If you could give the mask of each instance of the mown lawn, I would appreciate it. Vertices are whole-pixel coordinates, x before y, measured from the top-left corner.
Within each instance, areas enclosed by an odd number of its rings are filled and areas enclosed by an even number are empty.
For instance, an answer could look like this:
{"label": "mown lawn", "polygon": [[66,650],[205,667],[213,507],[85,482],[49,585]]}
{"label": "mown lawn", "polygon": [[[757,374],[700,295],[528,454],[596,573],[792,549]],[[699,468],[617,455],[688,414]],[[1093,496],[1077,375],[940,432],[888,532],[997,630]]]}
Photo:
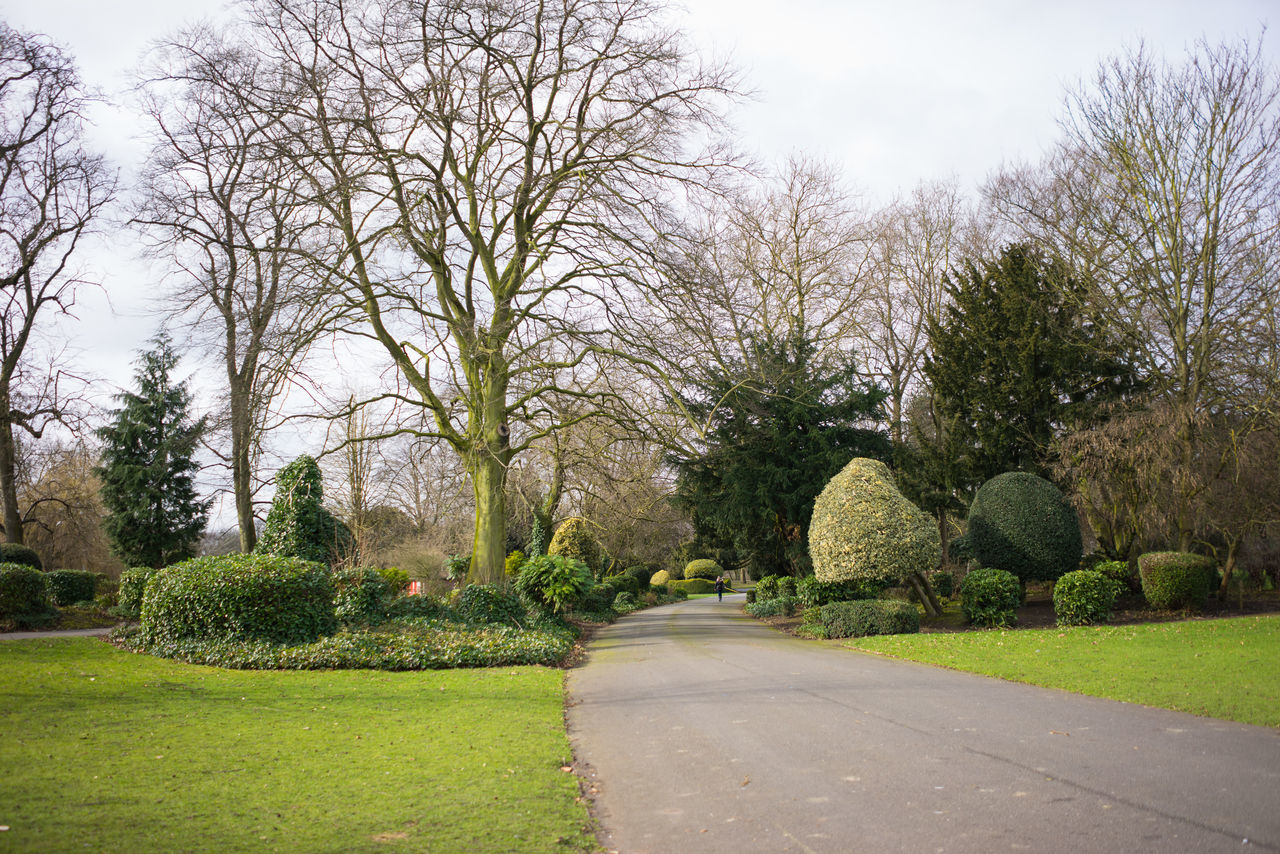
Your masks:
{"label": "mown lawn", "polygon": [[0,642],[0,822],[0,851],[328,851],[533,852],[594,850],[575,776],[562,770],[572,756],[563,727],[563,673],[538,667],[399,673],[367,671],[303,672],[228,671],[127,654],[95,639],[46,639]]}
{"label": "mown lawn", "polygon": [[1280,614],[1250,617],[1094,627],[1005,631],[998,630],[871,637],[847,640],[845,646],[887,655],[1027,683],[1264,726],[1280,727]]}

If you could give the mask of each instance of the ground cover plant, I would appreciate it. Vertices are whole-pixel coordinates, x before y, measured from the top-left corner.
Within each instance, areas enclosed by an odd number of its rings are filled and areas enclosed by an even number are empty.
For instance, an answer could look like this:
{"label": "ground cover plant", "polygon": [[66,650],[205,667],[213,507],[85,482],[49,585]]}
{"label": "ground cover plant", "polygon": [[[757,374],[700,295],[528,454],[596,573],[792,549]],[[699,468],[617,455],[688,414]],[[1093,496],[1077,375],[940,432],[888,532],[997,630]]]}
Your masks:
{"label": "ground cover plant", "polygon": [[1274,651],[1280,648],[1280,614],[1234,618],[1059,629],[941,633],[860,638],[844,643],[851,648],[1042,686],[1264,726],[1280,727],[1280,670],[1274,666]]}
{"label": "ground cover plant", "polygon": [[0,768],[4,851],[98,850],[127,851],[477,851],[538,852],[596,850],[574,776],[561,770],[571,753],[563,727],[562,671],[535,667],[408,673],[345,671],[315,673],[220,670],[130,654],[90,638],[0,642]]}

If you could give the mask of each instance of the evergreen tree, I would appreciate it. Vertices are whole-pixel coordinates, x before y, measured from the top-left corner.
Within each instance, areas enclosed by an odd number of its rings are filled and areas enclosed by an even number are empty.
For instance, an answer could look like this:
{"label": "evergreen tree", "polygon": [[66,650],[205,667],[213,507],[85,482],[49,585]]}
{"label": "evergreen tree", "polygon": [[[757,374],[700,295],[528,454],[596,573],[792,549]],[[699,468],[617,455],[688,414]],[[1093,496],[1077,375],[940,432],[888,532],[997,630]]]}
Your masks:
{"label": "evergreen tree", "polygon": [[701,453],[673,457],[678,472],[676,500],[691,512],[700,539],[715,545],[734,548],[751,560],[753,574],[803,574],[809,572],[808,529],[814,501],[830,478],[856,456],[888,459],[891,445],[881,427],[884,391],[859,379],[850,360],[836,365],[818,364],[813,343],[796,337],[789,341],[756,343],[751,363],[722,372],[709,372],[696,385],[696,392],[682,401],[692,415],[710,426]]}
{"label": "evergreen tree", "polygon": [[206,425],[205,419],[192,420],[189,411],[191,399],[186,382],[174,382],[172,375],[179,358],[166,334],[153,338],[154,349],[141,354],[135,376],[137,390],[124,392],[116,397],[121,407],[113,412],[111,423],[95,432],[103,442],[102,463],[97,470],[102,482],[102,500],[108,511],[104,526],[116,554],[126,565],[160,567],[191,557],[205,528],[212,500],[200,501],[193,478],[198,467],[193,457]]}
{"label": "evergreen tree", "polygon": [[1099,404],[1133,393],[1137,385],[1135,374],[1103,324],[1085,310],[1086,287],[1062,262],[1046,258],[1024,244],[1007,247],[996,261],[977,264],[970,262],[947,278],[946,289],[952,301],[940,319],[929,326],[930,353],[924,365],[930,386],[933,420],[938,426],[934,436],[915,434],[928,469],[947,472],[948,487],[971,493],[978,485],[1003,472],[1019,470],[1050,478],[1052,441],[1066,430],[1080,429],[1097,418]]}

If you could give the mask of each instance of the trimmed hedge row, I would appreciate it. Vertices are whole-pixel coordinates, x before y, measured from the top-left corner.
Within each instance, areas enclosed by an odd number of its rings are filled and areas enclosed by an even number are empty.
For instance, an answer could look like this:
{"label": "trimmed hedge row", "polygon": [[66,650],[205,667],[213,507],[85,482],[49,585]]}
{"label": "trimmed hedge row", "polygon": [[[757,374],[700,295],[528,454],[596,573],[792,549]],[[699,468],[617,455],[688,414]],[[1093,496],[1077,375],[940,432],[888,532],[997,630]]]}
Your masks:
{"label": "trimmed hedge row", "polygon": [[46,573],[45,577],[49,592],[54,604],[63,607],[86,601],[92,601],[96,595],[97,577],[90,571],[61,569]]}
{"label": "trimmed hedge row", "polygon": [[915,633],[919,631],[920,623],[919,613],[914,605],[900,601],[870,599],[866,600],[832,602],[820,607],[820,622],[828,638],[858,637],[890,634]]}
{"label": "trimmed hedge row", "polygon": [[669,582],[668,587],[673,590],[680,590],[687,594],[696,594],[715,593],[715,587],[714,581],[701,577]]}
{"label": "trimmed hedge row", "polygon": [[0,564],[0,624],[17,629],[40,628],[52,622],[56,615],[50,599],[46,576],[37,569],[27,564],[5,562]]}
{"label": "trimmed hedge row", "polygon": [[1177,552],[1153,552],[1142,555],[1138,560],[1142,591],[1151,607],[1163,610],[1203,610],[1216,575],[1216,564],[1211,558],[1196,554]]}

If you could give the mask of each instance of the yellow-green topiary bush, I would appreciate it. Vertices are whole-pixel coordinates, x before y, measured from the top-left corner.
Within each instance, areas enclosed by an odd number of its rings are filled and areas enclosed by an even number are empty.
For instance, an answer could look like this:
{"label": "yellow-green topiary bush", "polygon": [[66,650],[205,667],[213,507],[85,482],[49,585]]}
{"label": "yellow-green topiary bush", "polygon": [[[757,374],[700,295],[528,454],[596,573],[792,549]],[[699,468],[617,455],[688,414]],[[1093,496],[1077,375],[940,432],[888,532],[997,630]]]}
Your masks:
{"label": "yellow-green topiary bush", "polygon": [[712,581],[723,574],[723,570],[719,564],[713,560],[705,559],[700,559],[689,562],[684,569],[684,576],[685,580],[696,579],[707,579]]}
{"label": "yellow-green topiary bush", "polygon": [[660,570],[652,575],[649,583],[654,586],[660,586],[668,584],[671,579],[670,573],[666,570]]}
{"label": "yellow-green topiary bush", "polygon": [[877,584],[899,584],[915,572],[923,573],[938,567],[941,557],[940,536],[934,520],[914,505],[899,492],[888,468],[878,460],[856,458],[830,480],[816,500],[809,533],[810,552],[816,579],[825,583],[850,581]]}
{"label": "yellow-green topiary bush", "polygon": [[561,524],[553,536],[547,550],[548,555],[574,558],[585,564],[594,574],[601,570],[601,552],[600,547],[592,531],[590,523],[579,517],[571,517]]}

